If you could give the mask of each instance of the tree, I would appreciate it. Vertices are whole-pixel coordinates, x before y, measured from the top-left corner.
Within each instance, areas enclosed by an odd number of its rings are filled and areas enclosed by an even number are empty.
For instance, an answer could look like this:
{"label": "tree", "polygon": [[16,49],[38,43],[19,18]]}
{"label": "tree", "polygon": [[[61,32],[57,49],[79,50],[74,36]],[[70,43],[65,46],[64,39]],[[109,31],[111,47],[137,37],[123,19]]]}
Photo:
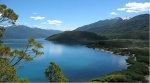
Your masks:
{"label": "tree", "polygon": [[65,78],[62,72],[60,67],[53,62],[50,62],[50,64],[48,68],[46,68],[45,73],[46,78],[50,80],[50,82],[67,82],[68,80],[69,79]]}
{"label": "tree", "polygon": [[[25,50],[18,50],[16,49],[12,51],[10,47],[8,46],[6,46],[2,45],[2,42],[0,42],[0,82],[30,82],[27,79],[23,78],[20,79],[16,74],[16,71],[15,66],[16,66],[24,62],[32,61],[35,57],[43,54],[43,52],[39,52],[38,49],[43,47],[42,46],[40,43],[34,42],[36,41],[32,38],[29,38],[31,39],[27,39],[29,40],[24,44]],[[3,26],[8,23],[9,24],[15,24],[15,23],[18,18],[18,16],[12,9],[8,8],[7,7],[6,5],[2,4],[0,4],[0,41],[2,41],[2,32],[5,30]]]}

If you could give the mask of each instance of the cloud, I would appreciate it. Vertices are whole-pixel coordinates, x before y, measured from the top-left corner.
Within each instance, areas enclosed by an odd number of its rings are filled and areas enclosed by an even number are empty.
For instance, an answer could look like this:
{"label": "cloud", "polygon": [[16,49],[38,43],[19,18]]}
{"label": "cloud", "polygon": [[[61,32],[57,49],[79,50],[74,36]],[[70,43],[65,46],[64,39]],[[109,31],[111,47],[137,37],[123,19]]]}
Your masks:
{"label": "cloud", "polygon": [[55,20],[47,20],[48,24],[60,25],[62,22],[63,21]]}
{"label": "cloud", "polygon": [[115,12],[112,12],[109,14],[114,15],[119,15]]}
{"label": "cloud", "polygon": [[45,17],[37,16],[32,16],[29,18],[32,18],[34,20],[41,20],[45,19]]}
{"label": "cloud", "polygon": [[135,13],[149,11],[150,9],[150,2],[140,3],[134,2],[130,2],[126,4],[124,8],[119,8],[116,10],[120,11],[124,11],[130,13],[134,12]]}

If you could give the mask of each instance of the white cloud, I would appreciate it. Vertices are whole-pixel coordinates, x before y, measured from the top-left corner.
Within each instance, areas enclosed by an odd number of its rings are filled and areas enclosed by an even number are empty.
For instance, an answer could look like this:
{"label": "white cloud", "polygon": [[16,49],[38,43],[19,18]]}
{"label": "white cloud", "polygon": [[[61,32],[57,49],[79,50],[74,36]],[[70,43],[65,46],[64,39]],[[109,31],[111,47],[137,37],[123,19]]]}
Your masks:
{"label": "white cloud", "polygon": [[48,24],[60,25],[62,22],[63,21],[55,20],[47,20]]}
{"label": "white cloud", "polygon": [[140,12],[149,11],[150,9],[150,2],[140,3],[134,2],[130,2],[126,4],[124,8],[119,8],[116,10],[120,11],[124,11],[129,13],[133,12],[137,13]]}
{"label": "white cloud", "polygon": [[109,14],[114,15],[119,15],[115,12],[112,12]]}
{"label": "white cloud", "polygon": [[34,20],[41,20],[45,19],[45,17],[39,16],[32,16],[29,18],[32,18]]}

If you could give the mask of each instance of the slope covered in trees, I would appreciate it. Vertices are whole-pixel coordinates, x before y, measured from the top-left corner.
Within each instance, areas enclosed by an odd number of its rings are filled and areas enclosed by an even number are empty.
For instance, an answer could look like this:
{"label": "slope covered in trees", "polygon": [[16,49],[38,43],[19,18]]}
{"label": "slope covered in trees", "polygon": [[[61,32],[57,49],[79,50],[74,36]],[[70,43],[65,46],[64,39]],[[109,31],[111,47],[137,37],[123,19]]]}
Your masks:
{"label": "slope covered in trees", "polygon": [[53,35],[45,39],[48,40],[57,41],[61,42],[59,41],[66,42],[80,42],[78,41],[82,42],[86,42],[96,40],[100,40],[107,39],[107,38],[102,36],[98,36],[97,34],[89,32],[81,31],[65,31],[65,32],[58,34]]}
{"label": "slope covered in trees", "polygon": [[124,38],[139,39],[149,39],[149,14],[142,14],[144,15],[139,15],[134,17],[129,20],[126,20],[120,23],[119,23],[112,25],[101,27],[97,28],[93,28],[88,31],[93,32],[94,32],[100,35],[106,35],[113,38]]}
{"label": "slope covered in trees", "polygon": [[109,25],[115,24],[123,21],[123,19],[119,17],[117,17],[115,18],[103,20],[101,20],[97,22],[93,23],[80,27],[74,30],[79,31],[89,31],[89,29],[100,27],[104,26]]}
{"label": "slope covered in trees", "polygon": [[[110,38],[117,38],[126,39],[124,38],[129,39],[149,39],[149,14],[141,14],[143,15],[139,15],[132,18],[128,20],[124,20],[120,22],[104,26],[98,26],[100,27],[94,26],[96,27],[91,27],[90,25],[86,25],[92,28],[88,29],[90,28],[85,29],[85,31],[93,32],[98,34],[101,35],[106,36]],[[78,30],[80,31],[80,29],[75,29]]]}

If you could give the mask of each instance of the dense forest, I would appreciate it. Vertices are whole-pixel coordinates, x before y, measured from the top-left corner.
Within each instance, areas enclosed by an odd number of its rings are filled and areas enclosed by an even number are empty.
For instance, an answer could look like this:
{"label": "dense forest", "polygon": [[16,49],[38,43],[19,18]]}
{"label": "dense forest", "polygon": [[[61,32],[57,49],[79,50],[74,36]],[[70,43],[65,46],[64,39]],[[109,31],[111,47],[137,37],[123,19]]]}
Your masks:
{"label": "dense forest", "polygon": [[47,40],[59,42],[64,43],[71,43],[78,44],[82,44],[92,41],[101,40],[108,39],[106,37],[97,35],[97,34],[91,32],[81,31],[65,31],[65,32],[53,35],[45,39]]}

